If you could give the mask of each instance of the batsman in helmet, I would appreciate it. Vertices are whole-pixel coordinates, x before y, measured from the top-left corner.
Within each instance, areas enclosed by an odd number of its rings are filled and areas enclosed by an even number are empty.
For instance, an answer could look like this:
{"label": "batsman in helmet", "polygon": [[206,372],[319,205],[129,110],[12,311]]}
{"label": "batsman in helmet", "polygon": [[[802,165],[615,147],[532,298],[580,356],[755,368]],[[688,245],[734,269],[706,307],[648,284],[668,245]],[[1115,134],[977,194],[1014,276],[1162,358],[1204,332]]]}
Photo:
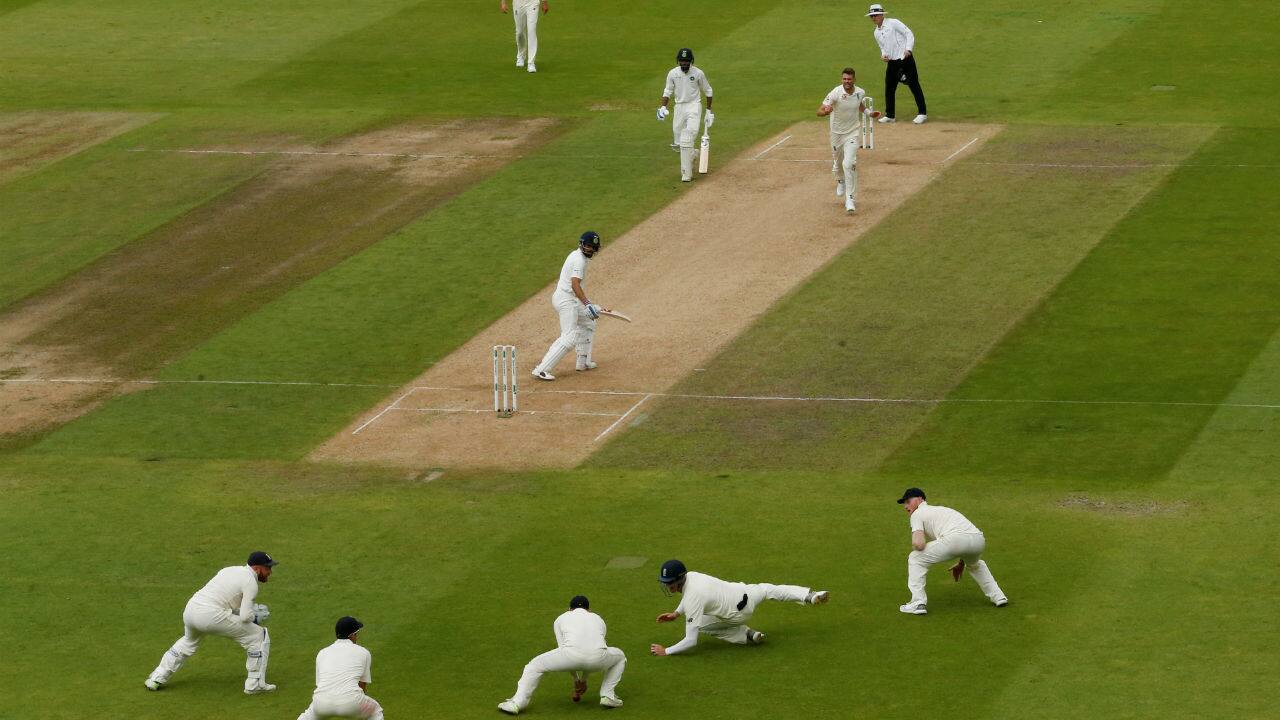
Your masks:
{"label": "batsman in helmet", "polygon": [[601,239],[595,231],[586,231],[580,237],[578,247],[566,257],[552,299],[552,304],[559,319],[560,335],[551,345],[541,361],[532,371],[534,377],[546,381],[552,381],[556,378],[551,372],[567,353],[576,352],[575,370],[588,371],[598,367],[592,358],[592,346],[597,320],[602,311],[610,310],[593,303],[588,299],[584,287],[586,271],[590,259],[601,250]]}
{"label": "batsman in helmet", "polygon": [[[680,156],[681,180],[689,183],[692,179],[695,154],[694,141],[698,133],[703,97],[706,101],[705,124],[708,130],[716,119],[712,111],[713,92],[703,71],[694,65],[694,54],[690,48],[682,48],[676,53],[677,66],[668,72],[656,119],[663,122],[669,114],[673,116],[673,148],[678,149]],[[674,98],[674,112],[667,108]]]}

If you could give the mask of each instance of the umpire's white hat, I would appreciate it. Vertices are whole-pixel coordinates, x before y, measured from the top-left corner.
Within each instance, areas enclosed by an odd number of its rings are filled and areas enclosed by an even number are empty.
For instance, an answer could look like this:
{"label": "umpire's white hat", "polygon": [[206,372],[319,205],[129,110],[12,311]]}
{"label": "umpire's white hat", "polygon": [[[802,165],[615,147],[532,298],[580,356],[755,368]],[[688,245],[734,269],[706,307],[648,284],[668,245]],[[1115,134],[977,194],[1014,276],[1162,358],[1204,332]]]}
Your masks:
{"label": "umpire's white hat", "polygon": [[880,4],[870,4],[869,11],[865,16],[886,15],[885,11]]}

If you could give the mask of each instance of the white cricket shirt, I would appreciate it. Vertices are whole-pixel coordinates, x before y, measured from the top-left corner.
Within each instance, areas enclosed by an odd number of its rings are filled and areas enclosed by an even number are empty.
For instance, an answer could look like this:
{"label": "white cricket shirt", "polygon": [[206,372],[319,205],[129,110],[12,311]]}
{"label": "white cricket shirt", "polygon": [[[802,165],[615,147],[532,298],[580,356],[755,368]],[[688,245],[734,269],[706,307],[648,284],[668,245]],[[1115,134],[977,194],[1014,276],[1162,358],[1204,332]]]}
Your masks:
{"label": "white cricket shirt", "polygon": [[908,50],[914,52],[914,35],[906,25],[897,19],[885,18],[880,27],[874,29],[873,34],[880,48],[882,56],[887,57],[891,60],[902,60]]}
{"label": "white cricket shirt", "polygon": [[319,651],[316,657],[316,686],[315,695],[342,696],[362,693],[359,682],[371,683],[371,652],[348,639],[338,639],[331,645]]}
{"label": "white cricket shirt", "polygon": [[606,625],[600,616],[584,608],[576,608],[563,613],[554,621],[553,628],[559,647],[583,651],[601,650],[608,647],[605,638],[607,630]]}
{"label": "white cricket shirt", "polygon": [[254,571],[248,564],[221,569],[202,589],[196,592],[189,601],[188,605],[211,609],[238,611],[242,622],[251,622],[253,617],[253,606],[258,590],[258,582]]}
{"label": "white cricket shirt", "polygon": [[556,292],[564,294],[570,297],[575,297],[572,286],[572,278],[577,278],[584,283],[587,267],[589,260],[579,249],[575,249],[567,257],[563,265],[557,285]]}
{"label": "white cricket shirt", "polygon": [[845,135],[856,131],[859,127],[859,121],[860,107],[866,94],[864,89],[855,85],[852,93],[847,93],[842,85],[839,85],[827,95],[822,104],[833,109],[832,113],[828,116],[830,121],[830,132],[834,135]]}
{"label": "white cricket shirt", "polygon": [[712,97],[713,93],[704,73],[695,66],[691,65],[688,73],[683,72],[679,66],[675,67],[668,73],[662,97],[673,98],[676,104],[701,102],[702,96]]}
{"label": "white cricket shirt", "polygon": [[738,605],[743,604],[746,593],[746,584],[738,582],[729,582],[701,573],[688,571],[682,592],[682,599],[676,611],[690,621],[696,624],[703,614],[719,617],[728,617],[739,611]]}
{"label": "white cricket shirt", "polygon": [[964,516],[956,510],[942,506],[933,506],[923,501],[910,516],[910,525],[912,532],[923,531],[927,539],[935,540],[952,535],[961,534],[981,534],[980,530]]}

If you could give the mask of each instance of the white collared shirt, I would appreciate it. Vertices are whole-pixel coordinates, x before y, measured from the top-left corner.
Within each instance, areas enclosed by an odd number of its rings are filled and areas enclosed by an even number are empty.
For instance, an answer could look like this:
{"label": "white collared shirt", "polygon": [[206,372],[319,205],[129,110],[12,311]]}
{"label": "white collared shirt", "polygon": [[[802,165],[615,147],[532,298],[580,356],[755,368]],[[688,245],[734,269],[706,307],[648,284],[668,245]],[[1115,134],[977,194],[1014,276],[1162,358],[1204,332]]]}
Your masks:
{"label": "white collared shirt", "polygon": [[572,278],[578,278],[585,294],[585,276],[589,259],[579,248],[569,253],[563,265],[556,287],[556,292],[572,298],[577,296],[573,293]]}
{"label": "white collared shirt", "polygon": [[845,135],[859,129],[859,118],[860,108],[866,93],[864,89],[855,85],[852,93],[847,93],[842,84],[835,87],[826,97],[823,102],[823,107],[832,107],[832,112],[829,116],[830,124],[830,132],[834,135]]}
{"label": "white collared shirt", "polygon": [[980,530],[962,514],[955,510],[944,506],[932,506],[926,502],[922,502],[910,516],[910,525],[912,532],[923,531],[927,540],[937,540],[951,535],[962,534],[981,534]]}
{"label": "white collared shirt", "polygon": [[887,57],[891,60],[900,60],[904,58],[906,52],[910,51],[914,53],[914,35],[906,25],[897,19],[886,17],[879,27],[875,28],[873,34],[880,48],[882,56]]}
{"label": "white collared shirt", "polygon": [[348,639],[339,639],[319,652],[316,657],[316,694],[335,696],[358,694],[363,692],[358,683],[371,683],[371,652]]}
{"label": "white collared shirt", "polygon": [[217,610],[230,610],[238,613],[242,622],[251,622],[253,618],[253,606],[258,590],[259,585],[255,571],[248,564],[223,568],[190,598],[188,605]]}
{"label": "white collared shirt", "polygon": [[712,97],[713,92],[704,73],[695,66],[691,65],[688,73],[683,72],[679,66],[675,67],[668,73],[662,97],[673,98],[676,104],[701,102],[702,96]]}
{"label": "white collared shirt", "polygon": [[600,650],[607,648],[606,638],[607,626],[600,616],[584,608],[576,608],[565,612],[558,616],[553,625],[558,647],[584,651]]}

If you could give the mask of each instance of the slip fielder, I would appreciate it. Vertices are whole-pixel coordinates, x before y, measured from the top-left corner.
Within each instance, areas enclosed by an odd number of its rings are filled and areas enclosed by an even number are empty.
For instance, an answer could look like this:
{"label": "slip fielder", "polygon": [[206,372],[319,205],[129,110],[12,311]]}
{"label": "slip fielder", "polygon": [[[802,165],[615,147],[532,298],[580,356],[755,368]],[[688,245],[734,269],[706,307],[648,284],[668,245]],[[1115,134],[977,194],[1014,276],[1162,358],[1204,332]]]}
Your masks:
{"label": "slip fielder", "polygon": [[359,644],[358,635],[364,624],[354,617],[344,616],[335,623],[335,642],[319,651],[316,657],[316,686],[310,706],[299,716],[297,720],[315,720],[337,718],[358,718],[364,720],[383,720],[384,714],[379,703],[364,693],[371,680],[371,653]]}
{"label": "slip fielder", "polygon": [[586,231],[580,237],[579,246],[566,257],[552,299],[552,304],[559,318],[560,336],[553,342],[541,361],[532,371],[533,376],[543,381],[552,381],[556,378],[550,372],[568,351],[576,351],[577,357],[575,367],[577,371],[586,371],[599,367],[592,359],[592,344],[597,320],[601,312],[608,310],[590,302],[583,288],[588,262],[602,248],[599,234],[593,231]]}
{"label": "slip fielder", "polygon": [[620,708],[624,703],[616,696],[616,687],[622,676],[626,663],[625,653],[617,648],[608,646],[605,640],[607,629],[604,619],[589,610],[589,599],[581,594],[571,598],[568,610],[557,617],[552,625],[558,648],[540,654],[526,664],[518,684],[516,694],[498,705],[499,710],[515,716],[528,707],[543,674],[550,672],[573,672],[574,689],[572,698],[576,703],[587,690],[585,672],[602,671],[603,676],[600,688],[600,705],[606,708]]}
{"label": "slip fielder", "polygon": [[908,587],[912,596],[910,601],[900,607],[900,612],[916,615],[927,615],[926,575],[930,566],[954,559],[959,560],[951,569],[952,578],[958,582],[966,566],[983,592],[996,607],[1006,607],[1008,600],[981,557],[986,547],[984,534],[963,515],[954,509],[927,504],[924,491],[913,487],[906,490],[898,502],[910,516],[911,540],[913,550],[908,557]]}
{"label": "slip fielder", "polygon": [[856,74],[852,67],[842,69],[841,84],[828,93],[817,112],[818,117],[829,117],[830,127],[830,138],[833,160],[832,171],[836,178],[836,197],[844,197],[846,213],[854,213],[857,185],[857,151],[861,140],[859,114],[867,114],[873,119],[879,117],[881,113],[869,111],[866,106],[866,94],[864,89],[855,85]]}
{"label": "slip fielder", "polygon": [[183,612],[184,633],[163,656],[160,663],[145,681],[146,689],[159,691],[169,679],[197,650],[203,635],[218,635],[237,640],[245,650],[247,676],[244,685],[246,695],[275,691],[276,686],[265,682],[270,648],[269,632],[262,626],[270,614],[267,606],[255,603],[259,585],[268,581],[276,562],[266,552],[256,551],[250,554],[246,564],[222,569],[200,590],[190,598]]}
{"label": "slip fielder", "polygon": [[680,560],[668,560],[661,568],[659,580],[667,594],[679,593],[683,596],[676,610],[656,617],[659,623],[671,622],[682,616],[686,617],[684,639],[669,647],[651,644],[651,655],[662,656],[679,654],[696,646],[700,632],[736,644],[760,644],[765,640],[765,634],[746,625],[759,605],[766,600],[770,600],[812,605],[823,604],[829,601],[829,593],[795,585],[751,584],[724,581],[706,574],[688,571]]}
{"label": "slip fielder", "polygon": [[[677,66],[668,72],[656,119],[663,121],[669,115],[673,115],[673,147],[677,147],[680,153],[681,180],[688,183],[693,179],[694,141],[697,135],[704,94],[706,99],[705,125],[708,130],[716,119],[712,111],[713,92],[702,70],[693,65],[694,55],[690,48],[681,48],[677,54]],[[668,110],[668,105],[674,99],[674,112]]]}

